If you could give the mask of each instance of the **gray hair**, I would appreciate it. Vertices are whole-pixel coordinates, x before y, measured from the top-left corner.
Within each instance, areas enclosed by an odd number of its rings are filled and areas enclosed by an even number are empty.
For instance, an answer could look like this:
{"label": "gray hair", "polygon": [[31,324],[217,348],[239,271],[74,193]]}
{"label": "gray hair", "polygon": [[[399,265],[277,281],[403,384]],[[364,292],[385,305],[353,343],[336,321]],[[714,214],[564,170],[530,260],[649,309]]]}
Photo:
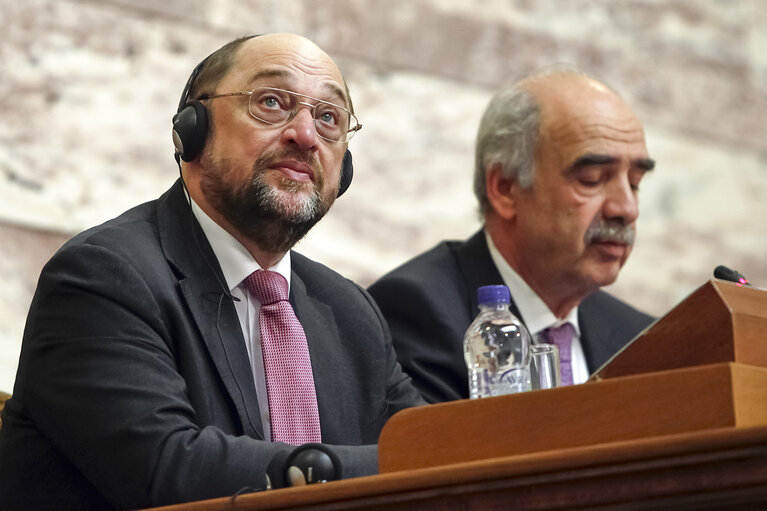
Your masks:
{"label": "gray hair", "polygon": [[[481,119],[476,141],[475,158],[474,192],[479,204],[479,213],[483,217],[489,207],[485,178],[487,169],[493,165],[500,164],[504,178],[517,181],[522,188],[531,188],[535,178],[535,152],[539,137],[541,116],[541,106],[537,98],[527,89],[530,85],[555,75],[569,74],[582,76],[598,81],[585,72],[571,65],[558,63],[541,68],[521,80],[503,88],[494,95],[487,107]],[[607,84],[606,86],[617,95],[616,91]]]}
{"label": "gray hair", "polygon": [[484,215],[489,206],[485,179],[486,169],[496,164],[500,164],[503,176],[508,179],[516,179],[523,188],[529,188],[533,183],[535,171],[534,162],[534,155],[539,133],[541,108],[536,98],[528,91],[515,84],[501,90],[492,98],[481,119],[476,141],[475,158],[474,192],[479,202],[480,215]]}

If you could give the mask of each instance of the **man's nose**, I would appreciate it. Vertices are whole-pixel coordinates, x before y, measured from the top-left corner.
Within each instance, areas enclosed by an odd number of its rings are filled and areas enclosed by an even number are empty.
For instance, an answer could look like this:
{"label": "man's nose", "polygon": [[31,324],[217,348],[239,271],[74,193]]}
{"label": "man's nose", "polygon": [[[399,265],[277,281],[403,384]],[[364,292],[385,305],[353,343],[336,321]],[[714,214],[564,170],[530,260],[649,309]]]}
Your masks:
{"label": "man's nose", "polygon": [[286,139],[295,143],[300,147],[304,149],[315,150],[319,144],[319,140],[314,119],[312,106],[301,102],[297,110],[292,119],[289,120],[283,131],[283,135]]}
{"label": "man's nose", "polygon": [[636,221],[639,215],[638,200],[637,190],[633,189],[628,179],[617,179],[608,186],[607,193],[603,207],[603,211],[605,219],[620,219],[624,225],[628,225]]}

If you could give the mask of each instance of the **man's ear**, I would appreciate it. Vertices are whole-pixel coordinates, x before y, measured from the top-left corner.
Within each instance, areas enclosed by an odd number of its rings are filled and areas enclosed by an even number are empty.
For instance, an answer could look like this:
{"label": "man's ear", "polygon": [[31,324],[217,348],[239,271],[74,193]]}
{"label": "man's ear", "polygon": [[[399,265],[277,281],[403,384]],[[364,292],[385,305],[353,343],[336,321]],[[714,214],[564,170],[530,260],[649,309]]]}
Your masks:
{"label": "man's ear", "polygon": [[497,215],[506,220],[513,218],[516,212],[516,205],[515,200],[517,189],[519,186],[516,180],[511,180],[503,176],[501,164],[495,163],[489,168],[485,174],[487,198],[491,208]]}

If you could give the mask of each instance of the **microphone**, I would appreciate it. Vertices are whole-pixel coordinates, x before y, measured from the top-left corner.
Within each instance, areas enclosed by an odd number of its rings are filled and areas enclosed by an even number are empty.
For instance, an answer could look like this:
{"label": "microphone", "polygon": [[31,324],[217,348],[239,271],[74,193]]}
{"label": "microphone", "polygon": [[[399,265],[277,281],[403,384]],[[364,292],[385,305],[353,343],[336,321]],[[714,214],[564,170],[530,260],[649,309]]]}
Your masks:
{"label": "microphone", "polygon": [[325,445],[316,443],[309,443],[298,447],[289,453],[280,452],[273,457],[266,469],[267,490],[321,483],[341,479],[341,462],[337,455]]}
{"label": "microphone", "polygon": [[720,279],[728,281],[733,282],[740,286],[751,286],[750,282],[746,278],[746,277],[737,271],[722,265],[718,265],[714,270],[714,277]]}

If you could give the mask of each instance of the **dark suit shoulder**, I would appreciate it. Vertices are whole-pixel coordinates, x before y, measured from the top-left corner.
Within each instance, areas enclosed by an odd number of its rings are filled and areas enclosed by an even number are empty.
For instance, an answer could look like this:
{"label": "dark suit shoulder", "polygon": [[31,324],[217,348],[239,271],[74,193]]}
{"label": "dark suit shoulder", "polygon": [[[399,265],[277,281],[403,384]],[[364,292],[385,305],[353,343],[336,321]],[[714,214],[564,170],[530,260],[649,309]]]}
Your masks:
{"label": "dark suit shoulder", "polygon": [[440,243],[388,273],[369,287],[369,291],[380,307],[390,327],[395,350],[402,365],[429,403],[464,398],[467,391],[465,369],[462,353],[462,339],[472,315],[469,291],[461,263],[461,254],[467,243],[451,240]]}
{"label": "dark suit shoulder", "polygon": [[157,225],[156,201],[151,201],[130,209],[118,216],[101,224],[87,229],[74,236],[61,247],[60,251],[67,251],[83,245],[96,245],[111,249],[130,253],[134,251],[137,243],[143,245],[152,240],[158,240]]}
{"label": "dark suit shoulder", "polygon": [[464,243],[456,240],[445,240],[426,251],[407,261],[384,275],[370,286],[368,290],[375,297],[385,294],[387,289],[399,289],[417,293],[426,292],[442,293],[452,290],[461,282],[459,262],[456,253]]}
{"label": "dark suit shoulder", "polygon": [[654,321],[654,317],[641,311],[607,292],[600,290],[587,297],[581,304],[579,309],[588,314],[597,314],[601,313],[617,320],[628,322],[630,326],[636,325],[640,330]]}

